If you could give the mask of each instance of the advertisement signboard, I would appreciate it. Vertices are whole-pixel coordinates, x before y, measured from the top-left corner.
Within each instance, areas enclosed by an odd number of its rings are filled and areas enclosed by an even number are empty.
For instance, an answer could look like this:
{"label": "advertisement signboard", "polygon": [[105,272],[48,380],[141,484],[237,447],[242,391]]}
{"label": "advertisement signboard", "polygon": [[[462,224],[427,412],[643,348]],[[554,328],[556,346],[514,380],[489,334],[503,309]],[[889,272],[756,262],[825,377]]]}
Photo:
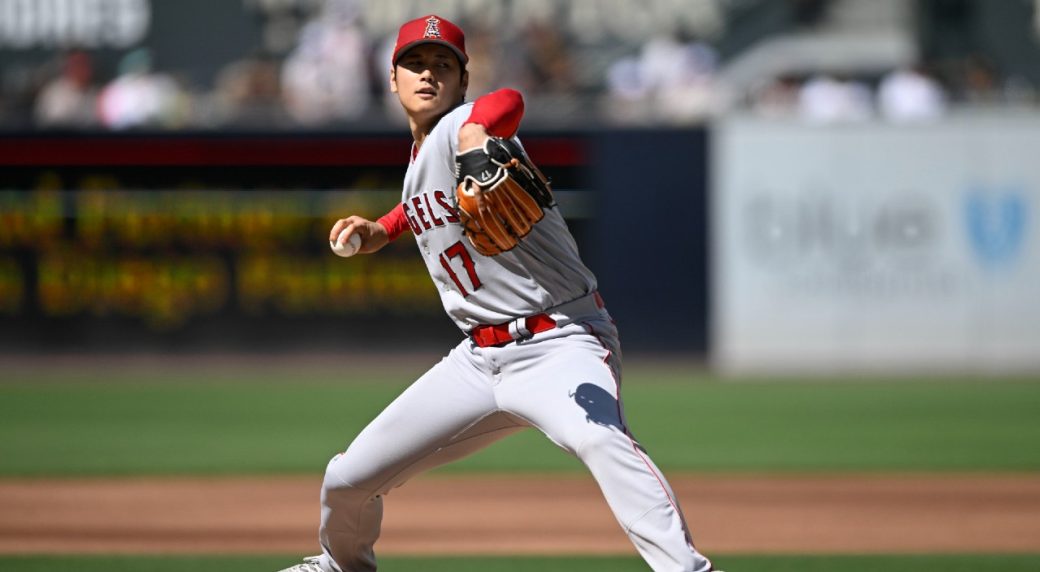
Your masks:
{"label": "advertisement signboard", "polygon": [[713,149],[713,363],[727,372],[899,371],[1015,371],[1040,369],[1040,232],[1036,210],[1040,207],[1040,166],[1035,157],[1040,144],[1040,121],[1009,118],[962,118],[931,125],[903,126],[876,124],[813,126],[736,118],[717,124]]}
{"label": "advertisement signboard", "polygon": [[[374,219],[398,205],[411,140],[403,134],[129,134],[46,134],[0,138],[0,353],[46,352],[339,350],[428,345],[440,347],[462,335],[447,318],[410,233],[375,255],[340,259],[328,249],[328,230],[337,219],[354,213]],[[560,202],[579,242],[584,238],[589,198],[579,189],[585,143],[577,137],[529,137],[526,148],[555,180]]]}

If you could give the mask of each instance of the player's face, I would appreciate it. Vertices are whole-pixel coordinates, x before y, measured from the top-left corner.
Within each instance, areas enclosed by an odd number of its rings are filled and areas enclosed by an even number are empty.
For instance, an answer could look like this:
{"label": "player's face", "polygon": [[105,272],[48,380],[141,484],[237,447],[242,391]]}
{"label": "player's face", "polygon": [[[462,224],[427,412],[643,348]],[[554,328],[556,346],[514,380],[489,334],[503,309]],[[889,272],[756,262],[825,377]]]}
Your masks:
{"label": "player's face", "polygon": [[407,51],[398,61],[391,74],[391,91],[397,94],[407,114],[414,119],[421,120],[438,117],[451,110],[463,101],[468,81],[468,73],[463,72],[460,61],[451,49],[437,44],[421,44]]}

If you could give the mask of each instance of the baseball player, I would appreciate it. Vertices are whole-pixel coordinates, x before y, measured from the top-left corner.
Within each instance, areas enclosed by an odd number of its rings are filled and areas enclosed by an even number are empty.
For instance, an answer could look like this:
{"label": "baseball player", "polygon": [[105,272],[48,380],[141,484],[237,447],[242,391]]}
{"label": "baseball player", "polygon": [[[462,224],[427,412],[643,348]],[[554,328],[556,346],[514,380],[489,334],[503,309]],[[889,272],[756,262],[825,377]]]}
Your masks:
{"label": "baseball player", "polygon": [[597,291],[595,277],[581,261],[574,241],[552,197],[548,182],[526,156],[515,135],[524,110],[520,93],[504,89],[465,103],[468,58],[462,30],[447,20],[432,14],[401,25],[393,54],[390,85],[407,114],[414,141],[400,205],[375,222],[354,215],[334,223],[329,240],[341,246],[360,236],[359,253],[374,253],[410,229],[449,316],[466,335],[456,347],[396,399],[354,439],[347,450],[329,461],[321,489],[320,554],[282,572],[367,572],[376,570],[375,543],[380,534],[383,496],[416,474],[468,455],[518,430],[533,426],[588,467],[625,532],[651,568],[659,572],[704,572],[713,570],[711,562],[695,549],[677,501],[664,477],[631,434],[624,417],[620,394],[621,358],[618,333]]}

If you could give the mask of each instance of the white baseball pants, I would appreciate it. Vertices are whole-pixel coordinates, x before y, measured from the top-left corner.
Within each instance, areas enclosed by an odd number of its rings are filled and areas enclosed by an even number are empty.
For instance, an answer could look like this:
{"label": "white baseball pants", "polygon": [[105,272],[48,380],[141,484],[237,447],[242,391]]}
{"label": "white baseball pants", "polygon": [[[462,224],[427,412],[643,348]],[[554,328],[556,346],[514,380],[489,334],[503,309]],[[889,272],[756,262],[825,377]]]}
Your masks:
{"label": "white baseball pants", "polygon": [[643,558],[656,572],[705,572],[711,570],[711,562],[694,548],[675,496],[663,476],[627,430],[619,390],[621,361],[617,331],[604,310],[593,309],[592,313],[561,321],[561,327],[500,347],[478,348],[467,338],[395,400],[359,434],[346,451],[329,462],[323,482],[320,539],[323,552],[320,565],[329,572],[371,572],[377,570],[373,546],[380,534],[382,496],[420,472],[462,458],[526,426],[537,428],[563,449],[579,458],[591,471],[615,516]]}

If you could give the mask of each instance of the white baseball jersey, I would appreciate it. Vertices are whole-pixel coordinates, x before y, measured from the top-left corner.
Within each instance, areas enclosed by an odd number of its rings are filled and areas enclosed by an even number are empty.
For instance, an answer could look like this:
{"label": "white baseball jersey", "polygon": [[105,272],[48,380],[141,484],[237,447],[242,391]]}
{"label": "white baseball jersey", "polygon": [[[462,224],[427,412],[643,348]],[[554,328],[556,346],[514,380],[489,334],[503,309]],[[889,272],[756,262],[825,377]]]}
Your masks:
{"label": "white baseball jersey", "polygon": [[479,254],[465,236],[453,203],[456,182],[454,158],[456,154],[458,131],[471,112],[473,104],[469,103],[458,107],[443,117],[424,141],[406,174],[402,198],[403,208],[447,313],[464,332],[478,325],[502,323],[520,317],[533,315],[591,293],[596,289],[596,278],[580,259],[576,245],[557,206],[546,210],[546,215],[513,250],[490,257]]}

